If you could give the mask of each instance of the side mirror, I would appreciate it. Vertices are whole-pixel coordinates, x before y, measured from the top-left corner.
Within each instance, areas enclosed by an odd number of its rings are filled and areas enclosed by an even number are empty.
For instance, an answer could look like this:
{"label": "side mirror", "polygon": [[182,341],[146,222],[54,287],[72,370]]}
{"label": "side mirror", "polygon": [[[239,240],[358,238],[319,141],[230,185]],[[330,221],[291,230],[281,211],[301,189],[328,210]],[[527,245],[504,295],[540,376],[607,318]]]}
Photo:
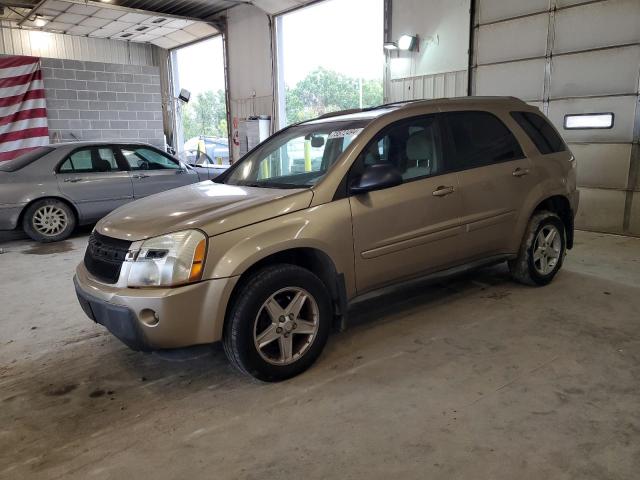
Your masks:
{"label": "side mirror", "polygon": [[382,163],[384,164],[369,165],[365,170],[364,173],[353,181],[350,186],[350,192],[354,194],[360,194],[392,187],[402,184],[403,180],[399,171],[394,165]]}

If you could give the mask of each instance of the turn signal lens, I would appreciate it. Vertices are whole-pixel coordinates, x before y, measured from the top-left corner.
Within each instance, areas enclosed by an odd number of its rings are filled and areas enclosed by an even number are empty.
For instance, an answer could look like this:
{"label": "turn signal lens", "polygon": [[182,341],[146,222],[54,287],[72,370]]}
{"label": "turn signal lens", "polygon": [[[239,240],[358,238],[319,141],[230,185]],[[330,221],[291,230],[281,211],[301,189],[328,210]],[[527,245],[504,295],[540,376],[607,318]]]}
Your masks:
{"label": "turn signal lens", "polygon": [[191,282],[199,281],[202,276],[205,257],[206,249],[206,240],[201,240],[196,247],[190,273],[189,280]]}

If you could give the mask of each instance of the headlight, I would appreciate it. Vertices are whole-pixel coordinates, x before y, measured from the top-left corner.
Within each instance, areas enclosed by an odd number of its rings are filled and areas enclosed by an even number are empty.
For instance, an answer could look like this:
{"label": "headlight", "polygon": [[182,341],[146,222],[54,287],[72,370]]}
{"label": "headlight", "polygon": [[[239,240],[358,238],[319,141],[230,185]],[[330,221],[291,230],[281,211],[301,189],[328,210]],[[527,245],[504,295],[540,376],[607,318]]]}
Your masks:
{"label": "headlight", "polygon": [[207,238],[202,232],[195,230],[187,230],[152,238],[143,242],[138,252],[133,254],[128,261],[133,261],[128,276],[128,287],[158,287],[173,286],[195,282],[200,280],[202,276],[207,246]]}

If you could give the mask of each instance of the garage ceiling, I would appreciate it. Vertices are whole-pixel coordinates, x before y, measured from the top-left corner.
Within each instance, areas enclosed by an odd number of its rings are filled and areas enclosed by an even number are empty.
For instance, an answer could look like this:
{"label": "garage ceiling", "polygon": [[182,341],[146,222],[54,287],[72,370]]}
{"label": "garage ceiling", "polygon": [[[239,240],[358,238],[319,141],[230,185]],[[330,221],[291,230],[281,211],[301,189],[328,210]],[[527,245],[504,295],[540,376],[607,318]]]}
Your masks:
{"label": "garage ceiling", "polygon": [[[25,28],[72,35],[105,38],[142,43],[151,43],[163,48],[174,48],[219,33],[217,29],[207,23],[166,12],[154,12],[129,8],[105,2],[83,2],[60,0],[47,0],[20,26]],[[3,26],[17,28],[19,24],[32,10],[26,6],[20,7],[5,6],[3,15],[0,16]],[[143,1],[123,2],[119,3],[150,3]],[[157,5],[162,2],[152,2]],[[174,2],[178,4],[186,2]]]}
{"label": "garage ceiling", "polygon": [[0,0],[0,25],[9,28],[23,28],[71,35],[113,39],[141,43],[150,43],[166,49],[174,48],[219,33],[217,29],[210,24],[199,20],[210,20],[225,10],[243,4],[252,4],[270,14],[274,14],[312,2],[314,0],[254,0],[250,2],[246,0],[175,0],[171,1],[141,0]]}

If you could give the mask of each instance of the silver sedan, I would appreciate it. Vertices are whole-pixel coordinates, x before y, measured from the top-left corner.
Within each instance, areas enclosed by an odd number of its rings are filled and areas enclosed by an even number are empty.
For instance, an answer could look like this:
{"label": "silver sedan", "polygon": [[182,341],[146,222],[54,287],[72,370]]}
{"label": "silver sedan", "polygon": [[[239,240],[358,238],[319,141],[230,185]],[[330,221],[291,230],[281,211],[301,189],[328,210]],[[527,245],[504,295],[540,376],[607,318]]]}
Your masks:
{"label": "silver sedan", "polygon": [[121,143],[73,142],[40,147],[13,160],[0,162],[0,230],[12,230],[21,227],[32,239],[44,242],[66,239],[77,225],[93,223],[114,209],[126,203],[155,193],[200,181],[198,172],[166,153],[148,144],[134,143]]}

